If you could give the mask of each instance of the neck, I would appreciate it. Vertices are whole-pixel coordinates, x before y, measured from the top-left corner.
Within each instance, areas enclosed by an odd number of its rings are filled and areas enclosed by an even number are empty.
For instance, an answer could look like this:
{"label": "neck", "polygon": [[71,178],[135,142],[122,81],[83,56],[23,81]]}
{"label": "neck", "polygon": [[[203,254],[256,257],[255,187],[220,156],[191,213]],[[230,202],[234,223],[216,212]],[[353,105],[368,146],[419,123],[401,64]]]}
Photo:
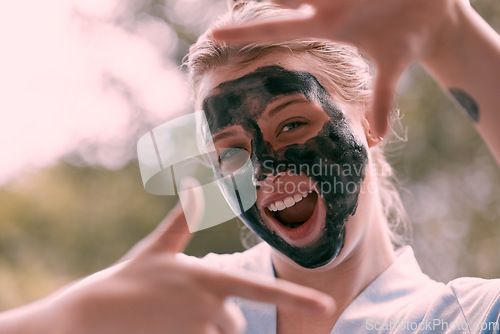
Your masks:
{"label": "neck", "polygon": [[327,320],[334,323],[346,307],[377,277],[395,260],[395,254],[387,230],[387,223],[382,213],[377,194],[367,194],[360,202],[355,216],[351,217],[346,226],[346,238],[344,248],[336,259],[326,266],[319,269],[305,269],[284,258],[279,254],[273,253],[273,262],[277,277],[302,285],[311,287],[330,295],[335,300],[337,308],[334,315]]}

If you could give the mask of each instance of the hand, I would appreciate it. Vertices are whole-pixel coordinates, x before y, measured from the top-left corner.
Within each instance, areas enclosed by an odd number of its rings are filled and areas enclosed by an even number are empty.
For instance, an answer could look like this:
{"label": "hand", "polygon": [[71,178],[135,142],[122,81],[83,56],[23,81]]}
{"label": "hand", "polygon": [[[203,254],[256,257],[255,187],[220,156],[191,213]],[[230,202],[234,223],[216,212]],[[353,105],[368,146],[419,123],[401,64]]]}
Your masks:
{"label": "hand", "polygon": [[[146,333],[150,334],[161,333],[239,333],[245,327],[245,321],[241,312],[236,306],[226,302],[227,297],[236,296],[263,302],[274,303],[287,310],[313,315],[322,315],[332,308],[332,299],[315,290],[282,281],[275,284],[263,283],[217,271],[177,262],[174,254],[183,250],[190,237],[183,211],[179,203],[170,213],[156,231],[151,234],[129,254],[130,258],[116,266],[82,280],[52,299],[52,316],[61,327],[60,331],[51,331],[51,333],[84,333],[103,334],[114,333],[127,334]],[[195,216],[202,216],[203,198],[197,195],[195,189],[190,189],[190,209],[196,212]]]}
{"label": "hand", "polygon": [[297,8],[304,3],[313,6],[314,14],[305,17],[285,19],[281,18],[268,22],[228,28],[213,31],[213,38],[233,44],[256,41],[271,40],[282,40],[307,37],[333,40],[353,44],[365,52],[377,69],[372,107],[368,115],[374,136],[384,137],[388,127],[388,116],[393,107],[394,95],[398,80],[404,71],[413,62],[430,55],[442,42],[447,20],[451,16],[453,0],[300,0],[277,0],[273,2],[286,7]]}

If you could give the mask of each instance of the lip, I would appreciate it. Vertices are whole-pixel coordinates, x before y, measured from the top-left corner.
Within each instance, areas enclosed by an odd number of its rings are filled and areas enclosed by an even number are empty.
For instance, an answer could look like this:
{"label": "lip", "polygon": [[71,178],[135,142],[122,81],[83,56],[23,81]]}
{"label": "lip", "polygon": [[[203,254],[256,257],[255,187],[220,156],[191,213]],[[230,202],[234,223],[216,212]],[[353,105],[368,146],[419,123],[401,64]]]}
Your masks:
{"label": "lip", "polygon": [[262,210],[267,209],[271,204],[276,202],[279,201],[283,201],[287,198],[290,197],[294,197],[294,195],[299,194],[304,198],[305,197],[314,189],[312,189],[308,191],[300,191],[302,192],[297,191],[293,193],[279,193],[271,195],[261,202],[260,206]]}
{"label": "lip", "polygon": [[[285,191],[285,188],[280,191],[274,192],[266,196],[261,200],[257,202],[259,202],[259,206],[261,210],[265,210],[271,203],[275,203],[277,201],[282,201],[286,198],[293,195],[298,194],[306,194],[311,191],[316,191],[316,185],[313,181],[308,178],[304,178],[300,176],[298,180],[296,180],[297,187],[293,193]],[[286,182],[293,182],[289,178]]]}
{"label": "lip", "polygon": [[[273,212],[270,211],[265,207],[260,208],[264,213],[265,220],[268,227],[270,229],[276,233],[286,242],[291,245],[298,247],[306,246],[317,240],[320,237],[325,224],[326,210],[324,200],[315,189],[311,189],[317,193],[317,201],[311,217],[299,227],[294,228],[288,227],[280,223],[275,217]],[[279,201],[279,198],[274,199]]]}

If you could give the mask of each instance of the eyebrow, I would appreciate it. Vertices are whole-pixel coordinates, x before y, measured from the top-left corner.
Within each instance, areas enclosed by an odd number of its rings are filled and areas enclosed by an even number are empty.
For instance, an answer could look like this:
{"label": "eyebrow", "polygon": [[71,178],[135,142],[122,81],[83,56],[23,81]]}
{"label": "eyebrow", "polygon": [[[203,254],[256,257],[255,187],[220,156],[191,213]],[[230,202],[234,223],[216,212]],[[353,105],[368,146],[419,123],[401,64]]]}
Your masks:
{"label": "eyebrow", "polygon": [[[311,101],[304,97],[297,97],[293,99],[280,104],[273,108],[268,112],[268,117],[272,117],[281,111],[288,106],[293,104],[300,103],[304,103],[311,102]],[[214,142],[229,137],[233,136],[238,132],[234,130],[223,131],[216,134],[211,137]]]}
{"label": "eyebrow", "polygon": [[228,130],[230,131],[224,131],[219,133],[212,136],[212,140],[214,141],[219,140],[235,135],[236,131],[232,130]]}
{"label": "eyebrow", "polygon": [[296,98],[285,102],[271,109],[268,114],[268,117],[272,117],[274,116],[288,106],[292,104],[298,103],[302,103],[311,102],[306,98],[302,97],[298,97]]}

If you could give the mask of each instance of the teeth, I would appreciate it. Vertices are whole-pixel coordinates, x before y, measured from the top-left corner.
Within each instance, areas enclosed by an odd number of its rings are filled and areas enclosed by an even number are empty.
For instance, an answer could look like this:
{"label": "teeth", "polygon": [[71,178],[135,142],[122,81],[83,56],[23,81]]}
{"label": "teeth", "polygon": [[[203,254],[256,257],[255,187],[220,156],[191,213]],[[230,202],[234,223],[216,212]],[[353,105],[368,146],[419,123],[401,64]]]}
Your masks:
{"label": "teeth", "polygon": [[282,201],[276,201],[275,204],[278,212],[279,211],[280,211],[286,208],[286,206],[284,202]]}
{"label": "teeth", "polygon": [[309,192],[303,193],[297,193],[292,196],[288,196],[283,200],[279,200],[271,204],[267,207],[268,209],[269,210],[274,212],[283,210],[286,208],[292,207],[294,205],[298,202],[299,202],[304,198],[308,196],[312,191],[313,190],[309,190]]}
{"label": "teeth", "polygon": [[295,202],[294,198],[290,196],[290,197],[285,198],[284,201],[285,204],[287,208],[288,208],[294,205],[295,203]]}

